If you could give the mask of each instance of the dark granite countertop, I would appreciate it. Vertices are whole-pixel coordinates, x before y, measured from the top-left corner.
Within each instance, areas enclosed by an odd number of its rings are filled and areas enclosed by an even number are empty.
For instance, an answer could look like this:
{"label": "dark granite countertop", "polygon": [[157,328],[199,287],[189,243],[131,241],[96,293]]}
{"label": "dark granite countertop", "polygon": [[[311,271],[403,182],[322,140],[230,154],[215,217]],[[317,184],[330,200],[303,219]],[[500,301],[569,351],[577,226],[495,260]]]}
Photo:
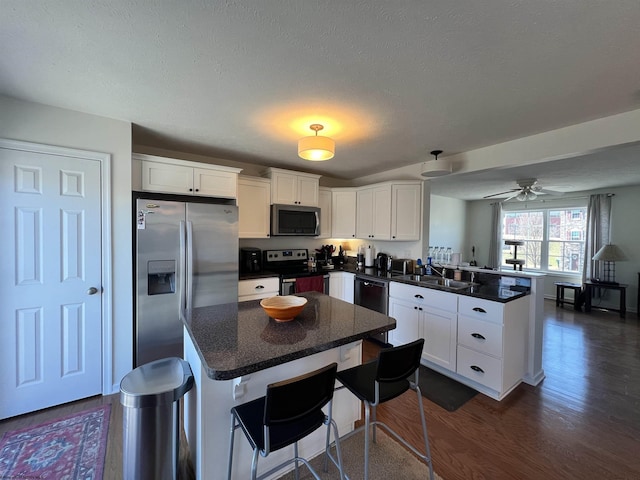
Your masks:
{"label": "dark granite countertop", "polygon": [[[329,271],[343,271],[356,274],[361,277],[369,278],[373,280],[386,280],[449,292],[461,295],[474,297],[504,303],[511,301],[526,295],[530,294],[531,280],[527,277],[515,277],[511,275],[507,278],[503,277],[500,272],[476,272],[474,284],[467,288],[452,288],[411,280],[408,275],[378,271],[374,268],[357,269],[355,264],[349,263]],[[468,272],[464,272],[463,280],[469,281]]]}
{"label": "dark granite countertop", "polygon": [[394,318],[315,292],[306,292],[297,295],[307,298],[308,302],[302,313],[291,322],[279,323],[268,317],[260,305],[259,300],[197,308],[187,313],[183,320],[209,377],[215,380],[227,380],[278,365],[394,329],[396,325]]}

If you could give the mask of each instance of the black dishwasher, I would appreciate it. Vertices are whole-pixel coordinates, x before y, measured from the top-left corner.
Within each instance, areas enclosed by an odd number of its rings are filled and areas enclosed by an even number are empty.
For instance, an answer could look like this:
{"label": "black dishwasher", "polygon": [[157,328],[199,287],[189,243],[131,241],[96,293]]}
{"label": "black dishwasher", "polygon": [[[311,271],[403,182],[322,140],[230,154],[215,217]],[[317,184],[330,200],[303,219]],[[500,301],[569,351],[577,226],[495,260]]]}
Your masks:
{"label": "black dishwasher", "polygon": [[[388,314],[388,299],[389,281],[383,280],[375,280],[365,277],[361,277],[356,274],[355,278],[354,299],[354,303],[364,307],[386,315]],[[377,335],[371,338],[383,343],[387,344],[387,332]]]}

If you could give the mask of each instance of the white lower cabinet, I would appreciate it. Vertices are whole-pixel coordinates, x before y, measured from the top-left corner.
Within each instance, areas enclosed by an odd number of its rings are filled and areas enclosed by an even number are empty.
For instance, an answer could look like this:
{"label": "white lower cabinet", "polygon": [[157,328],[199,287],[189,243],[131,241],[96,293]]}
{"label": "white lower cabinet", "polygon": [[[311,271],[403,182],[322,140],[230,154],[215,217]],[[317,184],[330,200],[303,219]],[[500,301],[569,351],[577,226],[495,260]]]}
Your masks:
{"label": "white lower cabinet", "polygon": [[460,295],[458,317],[457,373],[462,376],[494,391],[494,398],[501,399],[520,383],[526,372],[526,354],[529,298],[525,297],[506,303],[496,302]]}
{"label": "white lower cabinet", "polygon": [[351,303],[354,303],[354,279],[355,275],[353,273],[345,272],[330,272],[329,289],[329,296]]}
{"label": "white lower cabinet", "polygon": [[238,302],[267,298],[279,295],[279,277],[267,277],[256,279],[240,280],[238,288]]}
{"label": "white lower cabinet", "polygon": [[450,293],[391,281],[389,295],[389,316],[396,318],[396,329],[389,331],[389,342],[394,345],[398,345],[410,342],[423,337],[425,342],[422,358],[447,369],[455,371],[456,367],[457,319],[457,295]]}

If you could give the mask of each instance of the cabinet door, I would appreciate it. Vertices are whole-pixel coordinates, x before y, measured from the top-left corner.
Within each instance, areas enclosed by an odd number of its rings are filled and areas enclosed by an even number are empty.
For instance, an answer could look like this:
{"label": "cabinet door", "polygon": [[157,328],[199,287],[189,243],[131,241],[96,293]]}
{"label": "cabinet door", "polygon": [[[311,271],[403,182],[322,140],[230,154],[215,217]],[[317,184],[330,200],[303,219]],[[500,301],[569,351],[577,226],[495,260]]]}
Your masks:
{"label": "cabinet door", "polygon": [[332,224],[332,238],[355,238],[356,224],[356,192],[353,190],[334,190],[332,192],[332,214],[331,218]]}
{"label": "cabinet door", "polygon": [[373,222],[374,200],[374,194],[373,189],[362,189],[357,191],[356,208],[356,238],[371,239],[373,235]]}
{"label": "cabinet door", "polygon": [[298,180],[296,175],[277,172],[273,172],[271,179],[272,193],[271,191],[272,201],[275,204],[283,204],[294,205],[298,204],[297,192],[298,186]]}
{"label": "cabinet door", "polygon": [[389,240],[391,237],[391,186],[388,185],[376,188],[373,193],[372,239],[380,240]]}
{"label": "cabinet door", "polygon": [[425,340],[423,354],[423,358],[446,368],[452,371],[456,371],[457,323],[457,315],[454,313],[423,307],[422,314],[422,335]]}
{"label": "cabinet door", "polygon": [[349,303],[354,304],[354,289],[355,285],[354,280],[356,275],[352,273],[348,273],[344,272],[343,275],[343,300]]}
{"label": "cabinet door", "polygon": [[223,198],[237,198],[237,174],[212,169],[198,168],[193,168],[193,187],[195,195],[211,196]]}
{"label": "cabinet door", "polygon": [[319,206],[319,182],[317,178],[302,176],[297,176],[297,198],[298,204],[308,206]]}
{"label": "cabinet door", "polygon": [[343,299],[344,283],[344,279],[341,272],[330,273],[329,288],[329,296],[339,299]]}
{"label": "cabinet door", "polygon": [[245,177],[240,177],[238,181],[238,199],[237,201],[239,209],[239,238],[267,238],[270,234],[270,205],[271,183],[267,180],[257,178],[253,179]]}
{"label": "cabinet door", "polygon": [[421,337],[421,312],[415,303],[409,302],[394,298],[389,298],[389,316],[396,318],[396,328],[389,331],[389,342],[393,345],[399,345],[411,342]]}
{"label": "cabinet door", "polygon": [[332,234],[331,226],[332,228],[332,194],[330,189],[326,188],[321,188],[319,191],[319,206],[321,210],[320,215],[320,235],[316,238],[330,238]]}
{"label": "cabinet door", "polygon": [[419,240],[421,236],[422,222],[422,190],[420,184],[399,184],[392,186],[391,227],[391,239],[403,241]]}
{"label": "cabinet door", "polygon": [[189,167],[168,164],[148,161],[142,161],[142,189],[145,191],[182,194],[193,194],[193,168]]}

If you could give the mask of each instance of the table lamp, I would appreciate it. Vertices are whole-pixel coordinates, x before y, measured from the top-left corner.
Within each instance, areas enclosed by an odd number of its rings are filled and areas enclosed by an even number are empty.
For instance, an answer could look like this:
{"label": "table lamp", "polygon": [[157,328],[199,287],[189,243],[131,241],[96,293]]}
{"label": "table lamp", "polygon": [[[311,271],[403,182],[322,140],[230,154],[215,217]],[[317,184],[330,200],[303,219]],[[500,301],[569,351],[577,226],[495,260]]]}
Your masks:
{"label": "table lamp", "polygon": [[606,244],[591,258],[596,261],[600,261],[604,262],[604,279],[600,280],[605,283],[616,284],[615,277],[615,262],[627,260],[627,258],[617,245]]}

